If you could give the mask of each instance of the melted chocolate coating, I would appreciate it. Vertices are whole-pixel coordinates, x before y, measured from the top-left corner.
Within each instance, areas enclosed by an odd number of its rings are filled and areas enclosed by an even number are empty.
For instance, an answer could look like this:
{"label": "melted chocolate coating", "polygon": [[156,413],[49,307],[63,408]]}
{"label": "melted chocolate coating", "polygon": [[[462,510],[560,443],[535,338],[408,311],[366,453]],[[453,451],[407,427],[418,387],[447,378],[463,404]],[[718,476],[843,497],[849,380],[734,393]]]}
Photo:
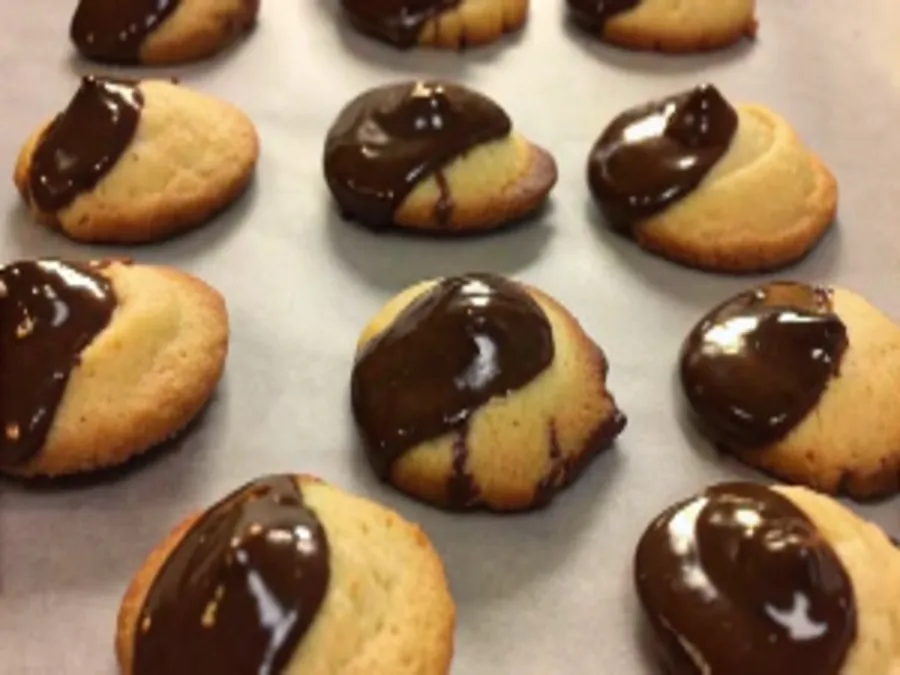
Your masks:
{"label": "melted chocolate coating", "polygon": [[788,499],[764,486],[749,484],[719,485],[666,511],[645,532],[637,548],[635,563],[636,586],[643,608],[653,628],[661,656],[671,675],[795,675],[799,673],[838,675],[858,630],[853,584],[836,553],[804,513]]}
{"label": "melted chocolate coating", "polygon": [[607,21],[615,15],[628,11],[638,6],[642,0],[567,0],[569,11],[571,15],[580,25],[589,30],[596,31],[602,31]]}
{"label": "melted chocolate coating", "polygon": [[[329,131],[325,147],[324,166],[326,180],[343,213],[372,229],[392,226],[395,211],[417,184],[476,146],[508,135],[512,125],[505,112],[488,98],[458,85],[432,82],[408,82],[373,89],[354,100],[344,109]],[[446,193],[437,206],[441,223],[449,220],[452,202]]]}
{"label": "melted chocolate coating", "polygon": [[123,154],[135,135],[143,103],[143,96],[136,83],[117,82],[88,76],[83,79],[81,85],[67,109],[52,122],[39,141],[32,157],[29,178],[29,192],[36,205],[44,212],[53,213],[69,205],[79,194],[90,190],[105,176]]}
{"label": "melted chocolate coating", "polygon": [[443,13],[460,5],[462,0],[341,0],[344,10],[352,24],[360,31],[383,41],[405,49],[415,46],[426,23]]}
{"label": "melted chocolate coating", "polygon": [[97,61],[124,64],[137,64],[140,59],[140,51],[146,37],[156,30],[174,11],[180,5],[180,0],[80,0],[70,26],[70,37],[83,55]]}
{"label": "melted chocolate coating", "polygon": [[73,368],[78,364],[81,353],[109,323],[118,301],[108,280],[84,267],[57,261],[17,262],[0,269],[0,420],[2,427],[0,438],[0,466],[11,466],[27,461],[42,449]]}
{"label": "melted chocolate coating", "polygon": [[681,379],[688,400],[708,432],[727,448],[754,448],[777,441],[797,425],[818,402],[831,378],[835,376],[848,341],[846,328],[832,310],[830,293],[826,289],[782,281],[745,292],[719,306],[702,319],[685,341],[681,357]]}
{"label": "melted chocolate coating", "polygon": [[[475,274],[445,279],[419,297],[397,316],[393,323],[364,347],[354,366],[351,383],[352,407],[366,446],[369,460],[378,475],[385,479],[393,462],[412,447],[452,431],[464,430],[472,414],[494,397],[502,397],[526,385],[550,365],[554,357],[553,331],[543,310],[520,285],[493,275]],[[473,488],[460,475],[465,467],[465,448],[454,457],[455,474],[448,492],[462,500],[471,498]]]}
{"label": "melted chocolate coating", "polygon": [[281,674],[315,618],[324,599],[330,581],[329,546],[326,533],[314,512],[304,504],[303,496],[292,476],[274,476],[253,481],[212,507],[191,528],[163,565],[146,597],[136,633],[133,675],[196,675],[213,672],[218,675]]}
{"label": "melted chocolate coating", "polygon": [[612,226],[627,233],[636,223],[678,201],[695,189],[728,149],[739,125],[737,113],[712,85],[702,85],[690,91],[628,110],[615,119],[605,130],[591,151],[588,164],[588,180],[594,197]]}

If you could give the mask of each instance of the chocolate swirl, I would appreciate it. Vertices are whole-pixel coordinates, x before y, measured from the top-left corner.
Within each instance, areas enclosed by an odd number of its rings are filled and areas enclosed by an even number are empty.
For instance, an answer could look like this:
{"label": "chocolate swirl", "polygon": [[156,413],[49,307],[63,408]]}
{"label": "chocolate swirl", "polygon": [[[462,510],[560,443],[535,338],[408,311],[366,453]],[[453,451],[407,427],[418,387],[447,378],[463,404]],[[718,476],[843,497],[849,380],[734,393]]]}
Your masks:
{"label": "chocolate swirl", "polygon": [[661,656],[671,675],[795,675],[799,673],[838,675],[857,634],[857,617],[853,585],[836,553],[808,517],[786,497],[765,487],[751,484],[726,484],[715,487],[666,511],[646,530],[638,546],[635,559],[636,586],[644,610],[653,628]]}
{"label": "chocolate swirl", "polygon": [[612,226],[628,233],[634,224],[680,200],[696,188],[729,148],[738,126],[738,115],[713,85],[702,85],[690,91],[628,110],[615,119],[605,130],[591,151],[588,164],[588,179],[593,195]]}
{"label": "chocolate swirl", "polygon": [[681,380],[687,398],[706,430],[727,448],[754,448],[777,441],[797,425],[819,401],[831,378],[835,376],[848,342],[846,327],[833,312],[830,292],[825,289],[792,282],[780,282],[742,293],[719,306],[702,319],[685,341],[681,357]]}
{"label": "chocolate swirl", "polygon": [[570,15],[574,18],[576,22],[586,29],[593,31],[602,31],[610,18],[635,8],[640,4],[642,0],[567,0]]}
{"label": "chocolate swirl", "polygon": [[43,447],[72,371],[77,366],[81,353],[109,323],[117,303],[112,287],[106,278],[83,267],[57,261],[17,262],[0,268],[0,421],[3,425],[0,437],[0,466],[15,466],[37,455]]}
{"label": "chocolate swirl", "polygon": [[140,51],[145,39],[161,25],[179,6],[181,0],[80,0],[70,26],[70,37],[83,55],[97,61],[124,64],[137,64],[140,60]]}
{"label": "chocolate swirl", "polygon": [[[372,89],[358,97],[345,108],[329,131],[325,145],[324,166],[326,180],[343,213],[368,227],[381,228],[392,225],[395,211],[417,184],[474,147],[510,134],[511,123],[505,112],[488,98],[459,85],[431,82],[411,82]],[[444,211],[450,207],[445,204],[438,209]]]}
{"label": "chocolate swirl", "polygon": [[39,209],[47,213],[54,213],[68,206],[78,195],[91,189],[108,173],[129,146],[136,132],[143,103],[143,96],[136,83],[119,82],[88,76],[83,79],[80,87],[65,112],[57,116],[39,140],[32,156],[29,177],[28,190],[32,199]]}
{"label": "chocolate swirl", "polygon": [[274,674],[283,673],[303,636],[312,624],[325,597],[330,580],[329,545],[326,533],[314,512],[306,505],[294,477],[284,475],[257,479],[233,493],[202,515],[178,544],[157,575],[146,597],[136,632],[133,675],[195,675],[206,673],[221,675]]}
{"label": "chocolate swirl", "polygon": [[[475,411],[495,397],[503,397],[529,383],[553,362],[554,352],[552,329],[543,310],[520,285],[493,275],[474,274],[442,280],[411,303],[384,331],[372,339],[358,355],[352,374],[351,388],[353,411],[362,434],[370,462],[380,477],[386,477],[393,462],[412,447],[450,432],[464,429]],[[457,474],[450,489],[468,493],[471,487],[460,486],[465,481]],[[464,450],[456,450],[453,465],[465,465]]]}
{"label": "chocolate swirl", "polygon": [[443,13],[460,5],[462,0],[341,0],[345,12],[352,24],[362,32],[404,49],[412,47],[417,43],[421,32],[426,23]]}

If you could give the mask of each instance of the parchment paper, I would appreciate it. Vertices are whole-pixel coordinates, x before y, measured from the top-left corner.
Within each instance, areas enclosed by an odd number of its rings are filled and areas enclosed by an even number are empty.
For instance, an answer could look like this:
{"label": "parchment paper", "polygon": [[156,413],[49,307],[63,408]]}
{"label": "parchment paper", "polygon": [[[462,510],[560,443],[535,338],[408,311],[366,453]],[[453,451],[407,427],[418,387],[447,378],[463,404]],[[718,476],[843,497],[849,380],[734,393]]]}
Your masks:
{"label": "parchment paper", "polygon": [[[762,477],[712,454],[681,420],[674,364],[682,337],[712,304],[758,281],[701,274],[651,257],[600,226],[584,180],[586,154],[608,119],[626,107],[710,79],[733,100],[759,101],[783,113],[837,174],[841,191],[840,223],[807,260],[780,276],[839,284],[858,291],[900,319],[900,218],[897,213],[900,100],[900,6],[892,0],[759,0],[760,40],[719,54],[695,57],[636,55],[599,45],[565,24],[562,0],[535,0],[527,31],[494,47],[462,53],[397,52],[349,32],[334,13],[335,0],[264,0],[260,25],[250,39],[221,58],[195,66],[157,72],[239,104],[257,124],[263,147],[255,186],[239,204],[206,228],[162,245],[127,249],[78,246],[30,223],[9,180],[0,183],[0,251],[3,261],[46,255],[93,257],[127,252],[139,261],[177,265],[206,279],[226,295],[233,325],[226,377],[206,415],[177,446],[107,478],[39,488],[0,481],[0,674],[5,675],[114,675],[113,623],[121,594],[146,553],[182,517],[258,474],[281,471],[309,472],[390,505],[425,527],[445,560],[459,614],[454,674],[657,673],[644,643],[631,583],[631,558],[636,540],[651,518],[671,503],[716,480]],[[545,512],[515,517],[449,515],[411,501],[378,484],[362,459],[348,409],[348,379],[357,332],[386,298],[414,281],[442,274],[478,270],[508,274],[542,287],[569,307],[606,351],[611,363],[610,386],[630,419],[620,442]],[[338,220],[320,172],[324,132],[345,102],[368,86],[422,74],[457,79],[488,93],[505,106],[521,131],[556,154],[561,174],[550,209],[531,225],[468,241],[438,241],[371,234]],[[10,174],[19,145],[34,126],[63,107],[77,85],[77,74],[97,69],[74,57],[66,34],[74,3],[61,0],[1,0],[0,5],[0,157]],[[897,501],[856,508],[900,536]]]}

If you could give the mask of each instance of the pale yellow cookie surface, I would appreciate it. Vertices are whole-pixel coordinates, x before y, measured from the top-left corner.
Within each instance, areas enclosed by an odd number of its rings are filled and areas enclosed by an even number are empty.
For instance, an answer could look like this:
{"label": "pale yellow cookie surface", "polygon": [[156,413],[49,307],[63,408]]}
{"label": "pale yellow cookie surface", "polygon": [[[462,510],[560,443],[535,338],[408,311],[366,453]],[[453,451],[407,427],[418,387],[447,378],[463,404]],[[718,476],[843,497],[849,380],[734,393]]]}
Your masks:
{"label": "pale yellow cookie surface", "polygon": [[837,186],[835,178],[819,159],[809,151],[786,121],[765,108],[753,105],[738,106],[739,124],[730,148],[701,184],[683,199],[635,226],[633,234],[639,245],[664,257],[701,269],[735,273],[749,273],[782,267],[801,258],[812,249],[833,222],[837,207]]}
{"label": "pale yellow cookie surface", "polygon": [[[307,477],[299,477],[304,502],[318,515],[329,541],[331,578],[325,599],[311,627],[301,641],[283,675],[444,675],[449,672],[453,649],[455,612],[442,564],[424,532],[386,508]],[[148,558],[125,594],[118,616],[116,648],[122,675],[131,675],[136,624],[147,593],[155,577],[168,556],[188,530],[194,518],[179,526]]]}
{"label": "pale yellow cookie surface", "polygon": [[[545,312],[552,329],[555,352],[552,364],[529,383],[506,396],[493,399],[473,414],[466,431],[449,433],[410,449],[394,462],[389,473],[389,481],[399,489],[422,500],[441,506],[451,506],[448,485],[453,474],[454,445],[464,432],[468,452],[465,471],[473,482],[479,496],[470,506],[480,506],[499,511],[519,511],[545,505],[555,494],[573,480],[595,454],[605,449],[625,426],[624,418],[606,387],[607,363],[604,353],[589,337],[571,314],[550,297],[532,287],[525,288]],[[438,282],[427,281],[410,288],[388,302],[364,329],[358,343],[358,351],[389,326],[407,306]]]}
{"label": "pale yellow cookie surface", "polygon": [[529,7],[529,0],[463,0],[458,6],[443,13],[426,24],[419,36],[419,45],[455,49],[466,46],[482,45],[496,41],[505,34],[519,29],[526,23]]}
{"label": "pale yellow cookie surface", "polygon": [[21,476],[57,476],[119,465],[177,434],[192,420],[210,398],[223,370],[228,346],[228,319],[222,295],[197,279],[169,268],[113,263],[98,270],[110,280],[118,302],[110,322],[83,351],[79,362],[73,369],[43,448],[26,463],[4,468],[6,472]]}
{"label": "pale yellow cookie surface", "polygon": [[900,606],[896,601],[900,591],[900,552],[877,526],[863,520],[834,500],[803,488],[775,487],[774,489],[790,500],[808,516],[829,543],[842,563],[852,583],[855,597],[857,621],[857,636],[841,670],[841,675],[897,675],[900,671]]}
{"label": "pale yellow cookie surface", "polygon": [[486,230],[516,221],[537,210],[546,200],[557,179],[557,168],[554,160],[547,152],[533,145],[516,132],[505,138],[478,146],[452,162],[440,171],[452,204],[448,219],[442,221],[438,215],[438,206],[443,198],[441,186],[434,175],[418,184],[396,211],[394,219],[398,226],[414,229],[447,233]]}
{"label": "pale yellow cookie surface", "polygon": [[737,452],[738,456],[745,462],[791,482],[798,483],[829,493],[843,493],[860,498],[887,494],[900,490],[900,403],[896,394],[900,389],[900,327],[861,297],[844,289],[834,289],[833,308],[847,328],[848,346],[839,365],[839,370],[810,414],[781,441],[765,448]]}
{"label": "pale yellow cookie surface", "polygon": [[29,175],[32,157],[45,125],[32,134],[20,151],[15,169],[15,182],[37,220],[51,227],[57,227],[70,238],[83,242],[136,243],[155,241],[200,225],[237,199],[251,181],[259,152],[258,139],[254,126],[244,114],[229,104],[167,81],[155,80],[139,84],[145,100],[135,136],[121,157],[92,190],[81,194],[69,205],[56,213],[41,212],[28,195]]}
{"label": "pale yellow cookie surface", "polygon": [[755,0],[651,0],[642,0],[635,8],[612,17],[605,24],[602,37],[609,42],[633,49],[654,50],[673,52],[689,52],[710,50],[726,46],[756,33]]}
{"label": "pale yellow cookie surface", "polygon": [[261,0],[180,0],[177,9],[145,39],[140,51],[140,62],[149,65],[165,65],[200,60],[223,50],[255,25]]}

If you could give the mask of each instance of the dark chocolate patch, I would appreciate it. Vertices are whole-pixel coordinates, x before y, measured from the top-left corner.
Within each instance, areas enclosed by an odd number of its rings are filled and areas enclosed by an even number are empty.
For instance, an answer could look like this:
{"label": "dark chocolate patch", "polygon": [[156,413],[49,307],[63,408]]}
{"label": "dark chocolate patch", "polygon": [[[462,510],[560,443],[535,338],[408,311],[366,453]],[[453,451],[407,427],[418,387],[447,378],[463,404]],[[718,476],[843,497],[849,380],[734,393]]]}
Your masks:
{"label": "dark chocolate patch", "polygon": [[[394,213],[417,184],[476,146],[508,135],[512,125],[505,112],[488,98],[459,85],[435,82],[408,82],[373,89],[353,100],[341,113],[329,131],[325,144],[324,165],[325,177],[342,213],[364,225],[374,228],[384,228],[394,224]],[[442,196],[439,216],[449,215],[449,196]]]}
{"label": "dark chocolate patch", "polygon": [[495,397],[503,397],[529,383],[552,363],[554,352],[552,329],[543,310],[520,285],[499,277],[483,273],[444,279],[415,300],[386,329],[370,341],[359,354],[352,373],[351,390],[354,415],[365,442],[368,458],[379,477],[386,478],[395,459],[417,445],[452,431],[462,432],[475,412]]}
{"label": "dark chocolate patch", "polygon": [[848,341],[846,327],[833,311],[830,292],[825,289],[792,282],[779,282],[742,293],[719,306],[702,319],[685,341],[681,357],[681,381],[688,400],[707,433],[726,448],[751,448],[764,446],[780,439],[804,419],[818,402],[832,377],[836,375]]}
{"label": "dark chocolate patch", "polygon": [[764,486],[748,484],[728,484],[715,487],[666,511],[646,530],[638,546],[635,559],[635,583],[644,610],[653,629],[661,658],[671,675],[795,675],[799,673],[838,675],[857,634],[857,613],[852,583],[837,554],[806,515],[787,498]]}
{"label": "dark chocolate patch", "polygon": [[181,0],[80,0],[70,27],[70,37],[83,55],[97,61],[124,64],[137,64],[140,60],[140,51],[145,39],[159,27],[179,6]]}
{"label": "dark chocolate patch", "polygon": [[607,22],[610,18],[635,8],[640,4],[642,0],[567,0],[570,15],[574,18],[576,22],[584,28],[593,32],[602,32],[605,28]]}
{"label": "dark chocolate patch", "polygon": [[612,226],[627,233],[640,221],[664,209],[693,191],[728,150],[738,126],[738,115],[713,85],[702,85],[690,91],[628,110],[616,118],[605,130],[591,151],[588,164],[588,180],[595,199]]}
{"label": "dark chocolate patch", "polygon": [[360,31],[388,43],[404,49],[415,46],[426,23],[433,19],[438,19],[441,14],[460,5],[462,0],[340,0],[349,20]]}
{"label": "dark chocolate patch", "polygon": [[117,303],[110,281],[85,266],[49,260],[16,263],[0,268],[0,433],[0,466],[15,466],[37,455],[43,447],[73,369],[79,364],[81,353],[109,323]]}
{"label": "dark chocolate patch", "polygon": [[89,76],[82,79],[81,85],[67,109],[54,120],[39,140],[31,160],[28,189],[31,198],[40,210],[47,213],[55,213],[69,205],[79,195],[90,190],[111,170],[130,144],[136,132],[143,103],[143,96],[136,83],[109,80]]}
{"label": "dark chocolate patch", "polygon": [[204,672],[220,675],[274,675],[284,672],[300,641],[314,621],[326,595],[330,579],[330,549],[326,532],[314,512],[306,505],[294,476],[273,476],[251,482],[213,506],[191,528],[168,557],[149,590],[140,615],[134,647],[134,675],[197,675]]}

